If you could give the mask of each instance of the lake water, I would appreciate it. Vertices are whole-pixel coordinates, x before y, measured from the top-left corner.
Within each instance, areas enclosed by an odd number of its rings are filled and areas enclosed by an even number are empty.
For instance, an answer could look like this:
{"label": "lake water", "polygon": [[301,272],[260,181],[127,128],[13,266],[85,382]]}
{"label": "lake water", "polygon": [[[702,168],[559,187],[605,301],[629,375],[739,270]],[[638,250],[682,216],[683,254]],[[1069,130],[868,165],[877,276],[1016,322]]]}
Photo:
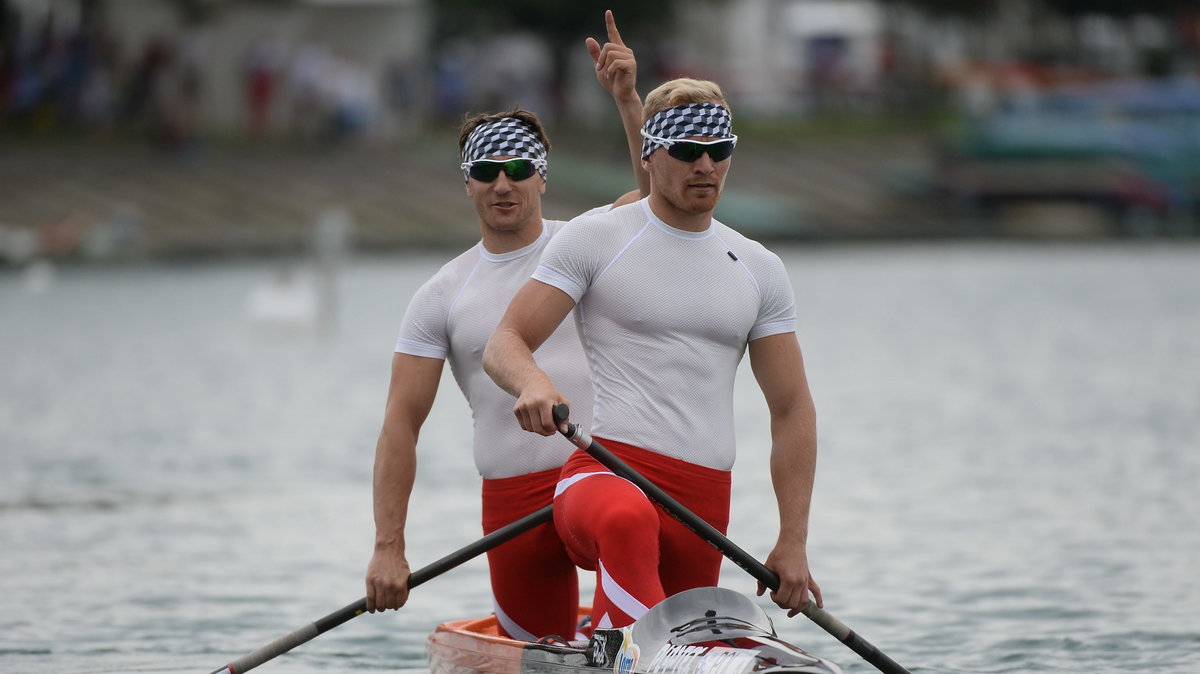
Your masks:
{"label": "lake water", "polygon": [[[1192,674],[1200,669],[1200,247],[1195,244],[966,244],[776,247],[789,265],[800,308],[799,334],[819,412],[820,456],[809,553],[829,611],[913,672],[1055,672]],[[370,477],[395,333],[411,292],[449,256],[446,252],[348,260],[337,278],[336,320],[323,331],[248,320],[246,298],[278,274],[279,260],[62,269],[40,284],[14,270],[0,271],[0,672],[207,672],[360,598],[372,541]],[[426,668],[424,639],[438,621],[490,612],[485,565],[480,558],[415,590],[405,610],[357,618],[255,671],[297,674]],[[416,569],[478,538],[478,479],[471,464],[465,404],[448,377],[422,437],[420,474],[409,529],[410,560]],[[748,369],[743,368],[738,397],[739,454],[730,537],[761,559],[771,548],[777,520],[766,471],[767,415]],[[782,636],[857,673],[875,670],[803,617],[790,620],[765,603]],[[721,584],[752,593],[753,581],[727,562]]]}

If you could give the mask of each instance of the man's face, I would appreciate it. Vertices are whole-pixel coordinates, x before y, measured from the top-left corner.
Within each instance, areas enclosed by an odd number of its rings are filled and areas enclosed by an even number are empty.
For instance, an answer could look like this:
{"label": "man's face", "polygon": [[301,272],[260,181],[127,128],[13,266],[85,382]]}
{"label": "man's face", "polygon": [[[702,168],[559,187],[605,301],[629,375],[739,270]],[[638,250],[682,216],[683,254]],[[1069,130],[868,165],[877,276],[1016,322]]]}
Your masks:
{"label": "man's face", "polygon": [[[516,232],[541,220],[540,197],[545,192],[546,182],[538,172],[522,180],[514,180],[500,170],[495,180],[487,183],[470,177],[466,185],[466,193],[473,201],[481,222],[485,226],[497,232]],[[512,159],[514,156],[495,156],[487,159]]]}
{"label": "man's face", "polygon": [[[697,215],[714,210],[720,197],[726,177],[732,161],[731,156],[717,163],[706,153],[693,162],[686,162],[670,156],[665,148],[658,148],[645,160],[645,167],[650,174],[653,191],[661,196],[670,207],[688,215]],[[708,141],[721,139],[705,137],[694,137],[686,140]]]}

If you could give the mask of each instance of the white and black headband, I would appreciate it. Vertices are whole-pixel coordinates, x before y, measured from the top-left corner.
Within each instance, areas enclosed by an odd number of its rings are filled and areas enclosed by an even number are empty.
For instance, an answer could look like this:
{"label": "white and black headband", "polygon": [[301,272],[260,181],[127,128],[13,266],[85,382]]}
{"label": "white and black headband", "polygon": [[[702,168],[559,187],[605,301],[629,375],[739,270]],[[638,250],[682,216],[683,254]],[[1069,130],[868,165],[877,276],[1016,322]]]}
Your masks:
{"label": "white and black headband", "polygon": [[726,107],[712,103],[691,103],[666,109],[652,116],[643,126],[643,143],[641,156],[644,160],[657,148],[670,145],[662,140],[672,140],[692,137],[733,138],[731,115]]}
{"label": "white and black headband", "polygon": [[[515,117],[504,117],[495,121],[481,124],[472,131],[463,147],[462,160],[464,164],[499,156],[509,156],[534,160],[543,179],[547,177],[546,162],[547,150],[529,124]],[[464,178],[468,178],[468,171],[464,167]]]}

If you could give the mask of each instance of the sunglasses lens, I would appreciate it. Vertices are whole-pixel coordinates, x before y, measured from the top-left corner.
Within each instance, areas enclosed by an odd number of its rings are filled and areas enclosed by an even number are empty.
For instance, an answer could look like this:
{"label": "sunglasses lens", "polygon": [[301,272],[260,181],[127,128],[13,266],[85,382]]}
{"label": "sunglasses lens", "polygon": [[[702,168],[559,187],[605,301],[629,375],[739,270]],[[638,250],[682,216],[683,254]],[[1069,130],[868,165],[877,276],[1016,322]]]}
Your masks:
{"label": "sunglasses lens", "polygon": [[707,152],[714,162],[722,161],[731,156],[734,148],[734,141],[729,140],[711,144],[703,144],[687,141],[677,141],[671,144],[667,149],[669,155],[674,158],[689,163],[697,161],[701,156]]}
{"label": "sunglasses lens", "polygon": [[518,181],[524,180],[532,176],[535,170],[533,161],[522,159],[512,160],[503,163],[505,173],[510,179]]}
{"label": "sunglasses lens", "polygon": [[493,182],[498,176],[503,167],[503,164],[490,162],[476,162],[471,165],[469,171],[470,177],[482,182]]}
{"label": "sunglasses lens", "polygon": [[478,161],[470,165],[469,172],[470,177],[482,182],[491,182],[497,179],[502,170],[509,179],[516,181],[524,180],[532,176],[536,169],[534,162],[526,159],[514,159],[502,162],[490,161]]}
{"label": "sunglasses lens", "polygon": [[710,157],[715,162],[720,162],[730,157],[735,147],[734,141],[730,140],[706,146]]}
{"label": "sunglasses lens", "polygon": [[689,163],[694,162],[700,158],[704,152],[704,147],[694,142],[682,141],[676,141],[667,148],[668,154],[675,159]]}

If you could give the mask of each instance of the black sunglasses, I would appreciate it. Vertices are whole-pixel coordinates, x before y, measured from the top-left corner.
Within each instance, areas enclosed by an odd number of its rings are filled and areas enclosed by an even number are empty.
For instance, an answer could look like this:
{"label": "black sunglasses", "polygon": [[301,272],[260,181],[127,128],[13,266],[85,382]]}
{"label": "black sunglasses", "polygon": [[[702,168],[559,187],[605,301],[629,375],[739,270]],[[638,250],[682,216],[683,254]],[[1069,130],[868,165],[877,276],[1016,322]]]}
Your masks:
{"label": "black sunglasses", "polygon": [[510,180],[521,181],[530,178],[540,167],[545,165],[545,160],[535,159],[520,159],[496,160],[485,159],[461,164],[462,168],[468,177],[484,182],[490,182],[495,181],[502,171]]}
{"label": "black sunglasses", "polygon": [[719,162],[729,158],[732,154],[737,141],[737,136],[711,141],[694,141],[663,138],[649,135],[643,131],[644,136],[665,146],[667,151],[668,155],[678,160],[690,163],[697,161],[706,152],[714,162]]}
{"label": "black sunglasses", "polygon": [[720,162],[732,156],[736,141],[732,140],[722,140],[708,143],[693,141],[675,141],[666,148],[668,155],[678,160],[690,163],[697,161],[706,152],[714,162]]}

